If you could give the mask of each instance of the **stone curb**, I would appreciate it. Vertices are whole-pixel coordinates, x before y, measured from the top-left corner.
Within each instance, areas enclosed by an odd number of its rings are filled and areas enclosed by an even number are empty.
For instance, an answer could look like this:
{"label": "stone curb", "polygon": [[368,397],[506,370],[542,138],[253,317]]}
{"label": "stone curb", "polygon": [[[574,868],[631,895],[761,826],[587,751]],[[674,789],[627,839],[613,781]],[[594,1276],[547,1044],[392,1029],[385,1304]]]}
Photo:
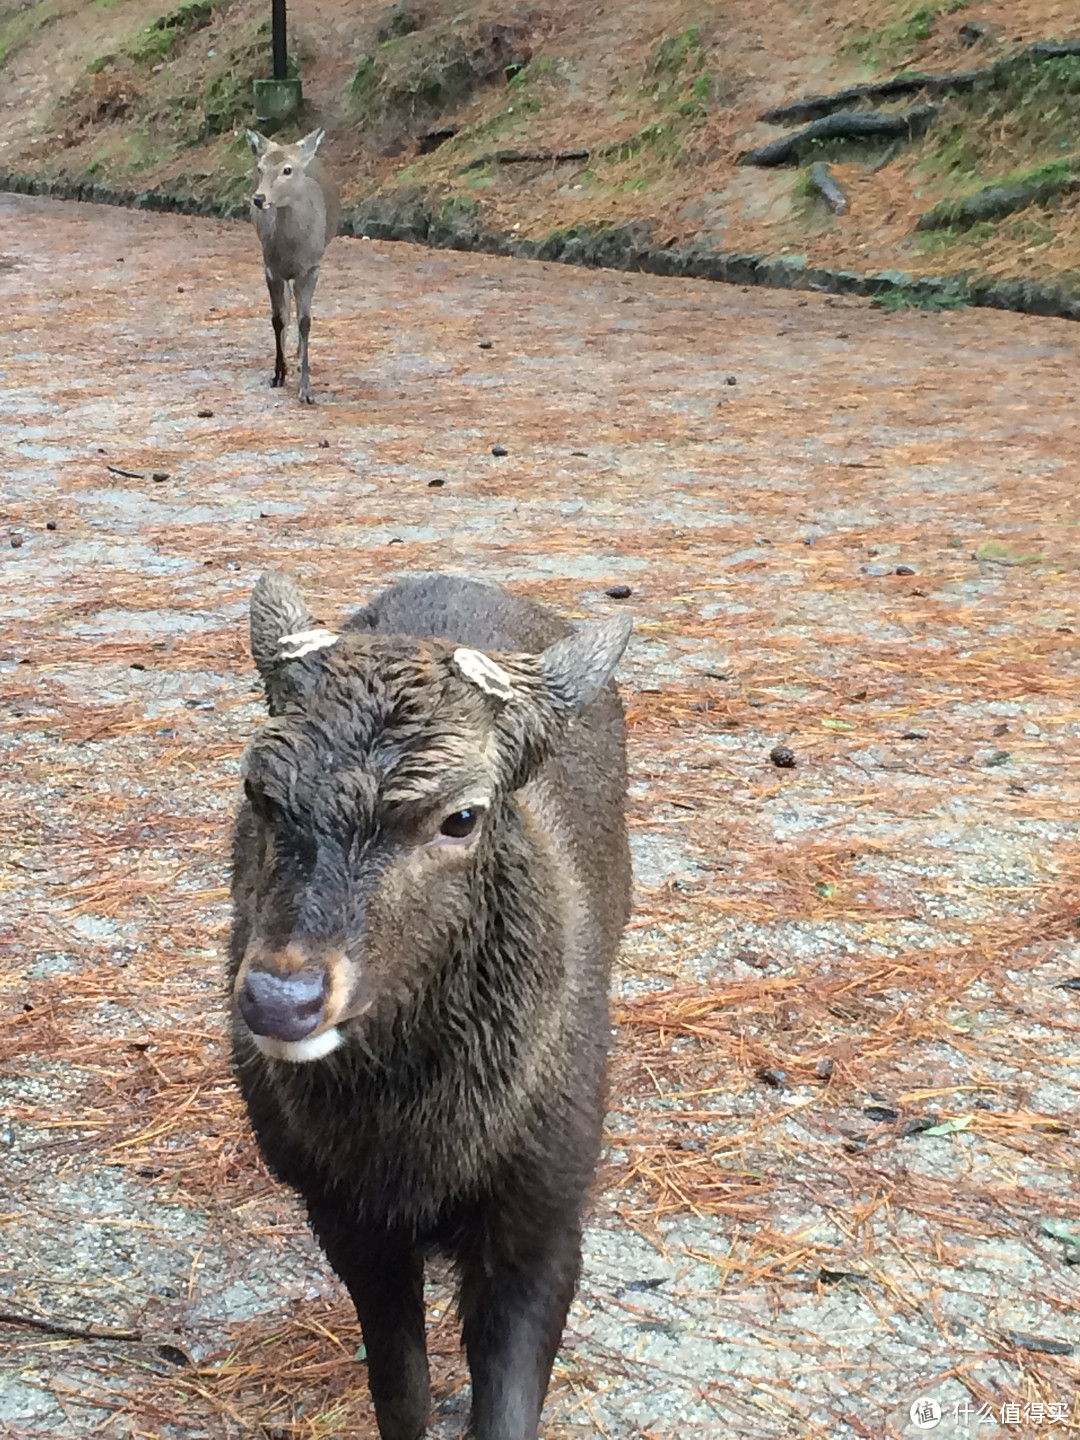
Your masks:
{"label": "stone curb", "polygon": [[[452,198],[435,208],[427,191],[382,192],[360,203],[342,222],[340,234],[381,240],[410,242],[441,248],[685,278],[697,278],[742,285],[876,297],[899,291],[916,303],[953,302],[1080,321],[1080,293],[1070,293],[1060,287],[1022,278],[998,280],[965,274],[916,278],[899,271],[867,273],[808,265],[804,258],[715,251],[694,243],[678,250],[652,244],[650,221],[643,220],[616,227],[581,226],[554,233],[543,240],[518,239],[509,234],[484,230],[472,205]],[[119,206],[141,210],[231,219],[246,219],[250,210],[246,201],[206,199],[163,191],[120,190],[94,181],[0,172],[0,192]]]}

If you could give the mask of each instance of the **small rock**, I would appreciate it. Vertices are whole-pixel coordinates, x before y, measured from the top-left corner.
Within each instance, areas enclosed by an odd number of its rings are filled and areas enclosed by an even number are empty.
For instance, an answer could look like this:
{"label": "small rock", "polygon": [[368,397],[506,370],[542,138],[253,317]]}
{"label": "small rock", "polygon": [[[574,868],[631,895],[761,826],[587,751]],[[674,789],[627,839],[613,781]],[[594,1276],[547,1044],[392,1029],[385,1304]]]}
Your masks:
{"label": "small rock", "polygon": [[185,293],[185,287],[181,285],[177,287],[177,293]]}
{"label": "small rock", "polygon": [[924,740],[928,738],[928,732],[915,729],[903,731],[900,738],[906,740]]}
{"label": "small rock", "polygon": [[864,1108],[864,1113],[871,1119],[881,1123],[891,1122],[898,1118],[898,1112],[890,1106],[872,1105]]}
{"label": "small rock", "polygon": [[820,1079],[829,1079],[833,1075],[834,1063],[832,1059],[827,1056],[818,1060],[815,1065],[815,1074]]}
{"label": "small rock", "polygon": [[1009,728],[1008,724],[1003,722],[994,727],[991,733],[996,737],[1005,735],[1009,733]]}
{"label": "small rock", "polygon": [[198,418],[212,418],[214,413],[211,409],[198,409],[197,414]]}
{"label": "small rock", "polygon": [[50,531],[56,531],[58,527],[57,526],[57,522],[53,520],[46,521],[46,529]]}
{"label": "small rock", "polygon": [[756,1070],[757,1078],[767,1085],[773,1088],[781,1088],[786,1084],[787,1078],[786,1072],[779,1068],[763,1068]]}
{"label": "small rock", "polygon": [[894,574],[901,576],[911,576],[917,573],[912,567],[905,565],[901,565],[896,567]]}
{"label": "small rock", "polygon": [[788,747],[783,745],[777,745],[770,752],[769,757],[772,763],[779,768],[794,768],[797,764],[796,754]]}
{"label": "small rock", "polygon": [[437,477],[427,482],[429,488],[442,488],[445,484],[445,479]]}
{"label": "small rock", "polygon": [[625,599],[630,597],[632,593],[631,587],[624,584],[619,584],[609,587],[606,591],[607,596],[613,599]]}
{"label": "small rock", "polygon": [[499,445],[494,445],[491,450],[491,454],[496,457],[505,457],[508,453],[506,447]]}
{"label": "small rock", "polygon": [[151,474],[151,480],[160,484],[169,480],[170,476],[169,472],[156,471]]}
{"label": "small rock", "polygon": [[725,382],[729,386],[735,386],[737,383],[737,378],[732,375],[728,375]]}
{"label": "small rock", "polygon": [[985,764],[988,767],[999,767],[1007,764],[1011,757],[1011,752],[1003,750],[996,750],[987,757]]}
{"label": "small rock", "polygon": [[752,968],[761,969],[767,968],[769,962],[768,958],[750,950],[741,950],[735,954],[734,959]]}
{"label": "small rock", "polygon": [[10,537],[10,544],[12,548],[18,548],[22,547],[24,540],[22,534],[13,533]]}
{"label": "small rock", "polygon": [[573,450],[570,452],[572,456],[581,457],[587,457],[588,452],[581,450]]}
{"label": "small rock", "polygon": [[483,339],[478,342],[478,348],[489,350],[493,348],[493,342],[489,339]]}
{"label": "small rock", "polygon": [[318,442],[318,448],[322,449],[326,449],[330,448],[330,444],[329,440],[325,439],[320,439]]}

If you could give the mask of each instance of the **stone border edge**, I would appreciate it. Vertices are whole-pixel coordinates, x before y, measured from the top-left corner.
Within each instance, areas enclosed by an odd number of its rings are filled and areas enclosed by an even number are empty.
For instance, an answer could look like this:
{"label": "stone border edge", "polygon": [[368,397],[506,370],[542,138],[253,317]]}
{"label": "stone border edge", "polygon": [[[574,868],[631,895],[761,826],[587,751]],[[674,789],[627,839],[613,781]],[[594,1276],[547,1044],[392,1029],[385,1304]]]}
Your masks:
{"label": "stone border edge", "polygon": [[[1029,279],[994,279],[966,274],[916,278],[899,271],[864,273],[806,264],[805,258],[716,251],[694,244],[679,250],[652,244],[648,220],[608,228],[582,227],[554,233],[545,240],[518,239],[509,234],[486,231],[478,225],[476,215],[452,200],[433,212],[415,192],[382,192],[361,203],[343,220],[340,233],[363,238],[409,242],[440,248],[684,278],[699,278],[740,285],[876,297],[900,291],[915,304],[963,304],[1080,321],[1080,294]],[[246,219],[250,211],[246,201],[205,199],[162,191],[119,190],[93,181],[0,172],[0,192],[115,206],[155,212],[230,219]]]}

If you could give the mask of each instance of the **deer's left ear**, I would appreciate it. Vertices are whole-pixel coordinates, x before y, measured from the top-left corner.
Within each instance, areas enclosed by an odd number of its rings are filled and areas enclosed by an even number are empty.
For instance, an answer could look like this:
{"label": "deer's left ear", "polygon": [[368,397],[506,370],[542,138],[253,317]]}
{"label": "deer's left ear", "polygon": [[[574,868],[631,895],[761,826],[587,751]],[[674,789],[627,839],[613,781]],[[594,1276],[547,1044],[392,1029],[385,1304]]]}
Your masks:
{"label": "deer's left ear", "polygon": [[319,129],[310,133],[297,143],[297,149],[304,161],[306,162],[313,158],[319,149],[325,136],[325,129]]}

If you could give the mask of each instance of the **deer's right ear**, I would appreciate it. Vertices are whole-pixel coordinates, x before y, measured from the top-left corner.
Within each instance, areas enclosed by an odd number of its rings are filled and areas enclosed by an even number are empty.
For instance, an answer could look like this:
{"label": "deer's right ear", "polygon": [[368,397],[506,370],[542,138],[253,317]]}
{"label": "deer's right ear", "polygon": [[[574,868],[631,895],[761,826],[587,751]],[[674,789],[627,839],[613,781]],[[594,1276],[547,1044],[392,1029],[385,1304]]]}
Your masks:
{"label": "deer's right ear", "polygon": [[263,154],[268,147],[270,142],[261,134],[250,129],[246,129],[246,137],[249,145],[253,153],[257,156]]}

